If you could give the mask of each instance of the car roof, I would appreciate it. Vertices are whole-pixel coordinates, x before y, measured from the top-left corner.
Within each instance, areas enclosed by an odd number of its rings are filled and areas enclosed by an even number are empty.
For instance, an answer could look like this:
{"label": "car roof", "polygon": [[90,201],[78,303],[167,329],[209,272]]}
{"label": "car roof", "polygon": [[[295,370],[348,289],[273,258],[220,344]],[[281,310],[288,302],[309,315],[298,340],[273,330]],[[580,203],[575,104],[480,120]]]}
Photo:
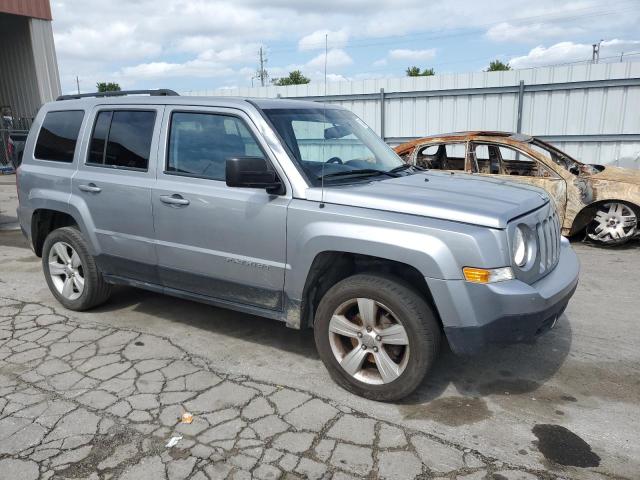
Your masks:
{"label": "car roof", "polygon": [[474,131],[466,131],[445,133],[423,137],[404,143],[395,147],[397,152],[399,150],[403,151],[424,143],[435,142],[460,142],[464,141],[489,139],[494,141],[498,138],[503,138],[510,141],[528,143],[533,141],[535,137],[521,133],[498,131],[491,131],[478,130]]}
{"label": "car roof", "polygon": [[[47,110],[67,110],[75,108],[90,108],[96,105],[127,105],[131,104],[140,105],[179,105],[202,106],[216,106],[245,109],[252,105],[260,109],[283,109],[306,108],[322,108],[325,104],[307,100],[281,99],[222,96],[187,96],[169,95],[165,96],[157,95],[152,96],[142,95],[124,95],[120,96],[96,97],[70,98],[47,103]],[[336,105],[326,104],[327,108],[343,108]]]}

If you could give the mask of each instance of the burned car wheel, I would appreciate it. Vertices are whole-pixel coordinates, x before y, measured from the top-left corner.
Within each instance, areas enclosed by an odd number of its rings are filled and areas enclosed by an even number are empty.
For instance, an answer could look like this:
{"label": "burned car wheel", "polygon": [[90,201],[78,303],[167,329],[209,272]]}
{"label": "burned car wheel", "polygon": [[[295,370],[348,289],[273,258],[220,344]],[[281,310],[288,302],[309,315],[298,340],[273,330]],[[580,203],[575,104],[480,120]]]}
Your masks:
{"label": "burned car wheel", "polygon": [[314,332],[317,349],[332,378],[344,388],[360,396],[381,401],[391,401],[401,399],[415,390],[433,364],[439,348],[441,333],[431,309],[421,296],[400,281],[375,275],[359,274],[343,280],[330,289],[321,300],[317,311]]}
{"label": "burned car wheel", "polygon": [[600,205],[597,209],[593,219],[587,227],[586,234],[590,240],[599,244],[608,246],[619,245],[627,242],[636,234],[638,226],[638,217],[636,209],[630,205],[620,202],[610,202]]}

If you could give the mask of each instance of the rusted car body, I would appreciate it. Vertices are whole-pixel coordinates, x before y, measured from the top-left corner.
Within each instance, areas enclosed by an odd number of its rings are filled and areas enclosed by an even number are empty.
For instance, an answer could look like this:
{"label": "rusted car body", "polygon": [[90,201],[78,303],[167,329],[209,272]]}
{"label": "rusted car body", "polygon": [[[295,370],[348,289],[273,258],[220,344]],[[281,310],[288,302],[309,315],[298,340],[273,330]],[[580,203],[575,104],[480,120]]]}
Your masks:
{"label": "rusted car body", "polygon": [[585,231],[588,238],[597,243],[605,245],[619,245],[639,235],[638,218],[640,214],[640,171],[610,166],[583,164],[555,147],[535,137],[505,132],[481,131],[470,131],[426,137],[397,146],[395,150],[407,163],[425,168],[464,172],[535,185],[546,190],[555,201],[558,214],[562,221],[563,235],[570,236]]}

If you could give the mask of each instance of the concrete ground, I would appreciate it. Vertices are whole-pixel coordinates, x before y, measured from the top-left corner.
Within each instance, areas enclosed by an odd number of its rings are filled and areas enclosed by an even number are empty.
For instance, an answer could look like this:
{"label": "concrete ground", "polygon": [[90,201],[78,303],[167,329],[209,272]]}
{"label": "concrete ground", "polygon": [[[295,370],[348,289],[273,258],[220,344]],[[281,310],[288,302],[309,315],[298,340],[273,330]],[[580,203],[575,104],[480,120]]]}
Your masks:
{"label": "concrete ground", "polygon": [[[438,478],[461,479],[640,478],[640,335],[637,273],[640,269],[640,244],[609,250],[573,243],[582,263],[581,283],[558,326],[533,344],[497,348],[474,358],[457,358],[446,349],[417,393],[400,404],[376,403],[351,395],[334,384],[316,355],[311,332],[289,330],[281,323],[130,288],[117,288],[108,304],[88,313],[66,311],[49,294],[39,263],[18,231],[0,230],[0,478],[40,478],[216,479],[227,478]],[[5,198],[16,195],[11,177],[0,177],[0,208],[5,209]],[[184,411],[194,414],[192,424],[178,422]],[[12,205],[0,218],[9,229]],[[172,437],[181,437],[173,447],[166,446]]]}

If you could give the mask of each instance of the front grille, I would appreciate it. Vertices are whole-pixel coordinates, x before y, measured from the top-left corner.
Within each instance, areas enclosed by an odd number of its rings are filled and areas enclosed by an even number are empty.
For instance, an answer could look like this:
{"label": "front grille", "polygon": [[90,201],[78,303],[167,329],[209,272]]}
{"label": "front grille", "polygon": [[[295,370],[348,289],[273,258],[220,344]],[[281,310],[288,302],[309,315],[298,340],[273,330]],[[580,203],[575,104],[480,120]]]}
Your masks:
{"label": "front grille", "polygon": [[552,269],[557,264],[559,257],[561,240],[559,220],[555,209],[551,209],[551,215],[536,224],[537,241],[539,248],[539,263],[540,273],[542,274]]}

